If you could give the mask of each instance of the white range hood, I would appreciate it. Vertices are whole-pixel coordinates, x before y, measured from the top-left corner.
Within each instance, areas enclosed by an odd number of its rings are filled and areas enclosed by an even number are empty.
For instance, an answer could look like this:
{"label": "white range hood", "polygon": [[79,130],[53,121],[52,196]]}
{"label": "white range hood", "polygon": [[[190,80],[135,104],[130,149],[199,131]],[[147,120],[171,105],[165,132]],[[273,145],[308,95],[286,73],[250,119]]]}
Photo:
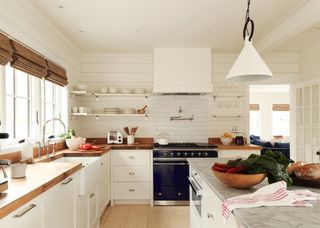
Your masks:
{"label": "white range hood", "polygon": [[154,48],[154,78],[153,93],[171,94],[196,94],[211,93],[213,92],[212,79],[212,57],[211,48]]}

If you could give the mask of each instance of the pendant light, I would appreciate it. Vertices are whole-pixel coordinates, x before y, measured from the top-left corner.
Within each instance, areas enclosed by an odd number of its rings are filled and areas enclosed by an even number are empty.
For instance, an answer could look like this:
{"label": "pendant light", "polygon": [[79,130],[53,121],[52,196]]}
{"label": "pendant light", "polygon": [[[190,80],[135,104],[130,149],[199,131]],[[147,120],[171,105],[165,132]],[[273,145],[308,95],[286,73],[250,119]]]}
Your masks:
{"label": "pendant light", "polygon": [[[244,46],[232,67],[227,75],[226,79],[231,81],[255,81],[267,79],[272,77],[273,75],[269,68],[263,60],[252,44],[252,39],[254,31],[254,23],[249,14],[250,0],[248,2],[245,20],[245,24],[243,30]],[[248,28],[249,24],[251,28],[250,32]]]}

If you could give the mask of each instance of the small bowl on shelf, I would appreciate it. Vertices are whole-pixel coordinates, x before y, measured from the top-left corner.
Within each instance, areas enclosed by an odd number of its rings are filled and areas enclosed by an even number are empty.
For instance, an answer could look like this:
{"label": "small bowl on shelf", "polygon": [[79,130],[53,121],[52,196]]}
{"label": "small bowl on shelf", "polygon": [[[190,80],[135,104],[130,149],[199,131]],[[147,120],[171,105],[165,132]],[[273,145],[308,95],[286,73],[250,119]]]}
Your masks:
{"label": "small bowl on shelf", "polygon": [[88,89],[88,85],[82,84],[80,84],[76,86],[76,89],[80,91],[87,91]]}
{"label": "small bowl on shelf", "polygon": [[226,185],[233,188],[242,189],[246,189],[254,186],[260,183],[264,180],[267,175],[266,173],[252,174],[242,174],[226,173],[213,170],[214,175],[218,178],[217,179]]}
{"label": "small bowl on shelf", "polygon": [[223,145],[230,145],[231,144],[233,139],[231,138],[224,137],[220,137],[220,140]]}

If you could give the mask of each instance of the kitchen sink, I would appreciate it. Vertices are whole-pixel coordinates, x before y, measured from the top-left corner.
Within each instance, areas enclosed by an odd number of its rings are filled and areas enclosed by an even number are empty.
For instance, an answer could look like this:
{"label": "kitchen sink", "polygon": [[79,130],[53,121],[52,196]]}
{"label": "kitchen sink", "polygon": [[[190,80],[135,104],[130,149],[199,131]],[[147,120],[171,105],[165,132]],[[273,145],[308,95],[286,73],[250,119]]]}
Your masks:
{"label": "kitchen sink", "polygon": [[100,161],[101,157],[64,157],[51,161],[54,163],[82,163],[82,169],[78,172],[80,172],[80,182],[79,195],[85,195],[96,185],[98,176],[99,175]]}

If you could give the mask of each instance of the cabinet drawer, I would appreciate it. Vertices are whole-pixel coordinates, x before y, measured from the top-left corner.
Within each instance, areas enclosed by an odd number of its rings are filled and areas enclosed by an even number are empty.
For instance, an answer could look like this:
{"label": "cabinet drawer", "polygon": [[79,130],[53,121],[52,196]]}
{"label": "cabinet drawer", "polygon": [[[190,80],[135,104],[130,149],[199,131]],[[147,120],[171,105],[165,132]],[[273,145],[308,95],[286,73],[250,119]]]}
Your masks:
{"label": "cabinet drawer", "polygon": [[150,182],[127,182],[125,183],[114,183],[114,199],[136,199],[134,200],[143,199],[149,199],[150,197]]}
{"label": "cabinet drawer", "polygon": [[150,181],[150,167],[148,166],[113,166],[113,170],[114,182],[133,181],[138,181],[136,182],[143,181]]}
{"label": "cabinet drawer", "polygon": [[112,153],[112,164],[115,165],[143,165],[150,166],[150,151],[148,150],[113,150]]}

